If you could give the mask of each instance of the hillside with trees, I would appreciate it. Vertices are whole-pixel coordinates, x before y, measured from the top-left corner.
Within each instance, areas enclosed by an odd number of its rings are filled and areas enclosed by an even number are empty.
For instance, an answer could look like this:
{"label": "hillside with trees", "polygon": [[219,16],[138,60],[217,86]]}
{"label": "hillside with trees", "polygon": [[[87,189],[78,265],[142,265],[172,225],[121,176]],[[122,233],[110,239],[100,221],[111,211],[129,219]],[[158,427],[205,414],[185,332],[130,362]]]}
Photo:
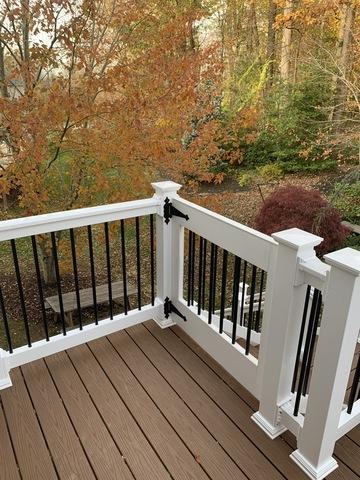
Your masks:
{"label": "hillside with trees", "polygon": [[360,159],[360,78],[359,50],[360,14],[358,0],[199,0],[134,1],[4,0],[0,8],[0,190],[3,200],[3,217],[34,214],[122,200],[143,194],[152,179],[171,178],[192,187],[205,183],[219,184],[230,175],[238,180],[241,188],[260,181],[258,177],[273,180],[292,173],[315,174],[338,171],[338,177],[358,166]]}

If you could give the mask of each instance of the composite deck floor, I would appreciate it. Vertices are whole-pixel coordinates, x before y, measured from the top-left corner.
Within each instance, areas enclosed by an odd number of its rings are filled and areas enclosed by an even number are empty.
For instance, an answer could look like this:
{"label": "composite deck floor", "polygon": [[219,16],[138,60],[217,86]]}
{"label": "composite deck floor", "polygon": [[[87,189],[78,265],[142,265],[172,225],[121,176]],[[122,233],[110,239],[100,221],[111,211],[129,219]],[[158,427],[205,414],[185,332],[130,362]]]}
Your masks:
{"label": "composite deck floor", "polygon": [[[307,478],[288,457],[294,447],[294,437],[288,433],[273,441],[267,438],[249,418],[257,408],[257,401],[202,350],[178,328],[161,330],[152,321],[89,343],[24,366],[12,371],[13,387],[1,392],[0,425],[0,478],[5,480],[98,479],[147,479],[207,479],[302,480]],[[328,477],[329,480],[352,480],[360,478],[360,426],[337,442],[335,454],[341,467]]]}

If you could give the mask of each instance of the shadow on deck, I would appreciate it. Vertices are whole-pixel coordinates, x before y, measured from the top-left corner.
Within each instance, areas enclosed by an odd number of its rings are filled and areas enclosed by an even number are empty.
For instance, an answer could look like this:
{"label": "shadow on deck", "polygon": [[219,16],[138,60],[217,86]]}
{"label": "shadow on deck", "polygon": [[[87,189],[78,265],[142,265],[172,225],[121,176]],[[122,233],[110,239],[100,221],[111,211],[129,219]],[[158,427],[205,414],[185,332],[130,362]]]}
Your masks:
{"label": "shadow on deck", "polygon": [[[178,328],[162,330],[151,321],[132,328],[26,365],[11,372],[13,387],[1,392],[0,427],[0,478],[5,480],[98,479],[124,480],[129,479],[203,479],[298,480],[307,478],[288,457],[295,447],[294,437],[287,432],[274,442],[267,438],[249,418],[257,408],[257,401],[198,346]],[[338,441],[335,452],[340,468],[329,475],[328,480],[352,480],[360,478],[360,425]]]}

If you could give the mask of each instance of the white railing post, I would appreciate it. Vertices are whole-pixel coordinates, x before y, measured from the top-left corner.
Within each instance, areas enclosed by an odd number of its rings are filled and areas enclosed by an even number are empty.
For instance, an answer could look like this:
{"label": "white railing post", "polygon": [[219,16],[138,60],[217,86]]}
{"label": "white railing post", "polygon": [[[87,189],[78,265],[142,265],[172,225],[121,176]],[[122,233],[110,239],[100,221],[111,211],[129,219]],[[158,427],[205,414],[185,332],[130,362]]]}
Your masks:
{"label": "white railing post", "polygon": [[[155,191],[154,197],[158,199],[160,203],[156,218],[156,270],[157,274],[156,289],[157,287],[155,304],[163,304],[167,298],[174,301],[174,297],[178,298],[181,293],[179,291],[182,287],[182,280],[181,282],[183,263],[182,259],[183,253],[183,228],[173,221],[166,224],[164,218],[164,206],[166,197],[170,200],[179,197],[177,192],[181,187],[181,185],[171,181],[165,181],[163,182],[151,183]],[[159,315],[154,319],[162,329],[175,324],[171,314],[166,318],[162,309]]]}
{"label": "white railing post", "polygon": [[8,353],[2,349],[0,347],[0,390],[11,386],[12,384],[11,379],[9,374],[10,370],[10,368],[8,360]]}
{"label": "white railing post", "polygon": [[299,264],[310,260],[316,257],[314,247],[321,242],[322,238],[296,228],[292,228],[272,235],[278,243],[276,256],[274,256],[269,272],[265,303],[258,364],[259,372],[258,390],[260,403],[259,410],[251,417],[272,440],[286,430],[279,419],[279,408],[291,399],[291,385],[303,310],[306,291],[306,287],[299,269]]}
{"label": "white railing post", "polygon": [[298,439],[298,449],[290,455],[296,463],[305,471],[310,478],[318,480],[322,479],[337,467],[337,462],[332,456],[337,436],[340,417],[360,327],[360,252],[350,248],[346,248],[324,256],[325,260],[331,267],[326,287],[323,312],[306,410],[304,424]]}

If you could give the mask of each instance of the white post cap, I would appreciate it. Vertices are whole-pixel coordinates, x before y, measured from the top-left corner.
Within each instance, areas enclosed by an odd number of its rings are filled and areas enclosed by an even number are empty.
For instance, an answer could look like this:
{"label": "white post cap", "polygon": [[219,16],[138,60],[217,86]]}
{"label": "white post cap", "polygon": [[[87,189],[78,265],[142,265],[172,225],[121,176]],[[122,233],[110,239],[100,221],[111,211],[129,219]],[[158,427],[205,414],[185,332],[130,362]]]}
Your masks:
{"label": "white post cap", "polygon": [[355,276],[360,276],[360,251],[348,247],[325,255],[324,258],[329,265],[334,266],[340,269],[348,272]]}
{"label": "white post cap", "polygon": [[178,190],[182,187],[182,185],[172,181],[161,181],[163,182],[159,182],[151,183],[151,184],[155,191],[155,196],[162,196],[166,195],[171,194],[171,193],[176,194]]}
{"label": "white post cap", "polygon": [[286,245],[294,249],[307,248],[311,247],[312,248],[320,244],[323,240],[323,238],[313,234],[305,231],[298,228],[293,228],[274,233],[272,236],[278,243]]}

